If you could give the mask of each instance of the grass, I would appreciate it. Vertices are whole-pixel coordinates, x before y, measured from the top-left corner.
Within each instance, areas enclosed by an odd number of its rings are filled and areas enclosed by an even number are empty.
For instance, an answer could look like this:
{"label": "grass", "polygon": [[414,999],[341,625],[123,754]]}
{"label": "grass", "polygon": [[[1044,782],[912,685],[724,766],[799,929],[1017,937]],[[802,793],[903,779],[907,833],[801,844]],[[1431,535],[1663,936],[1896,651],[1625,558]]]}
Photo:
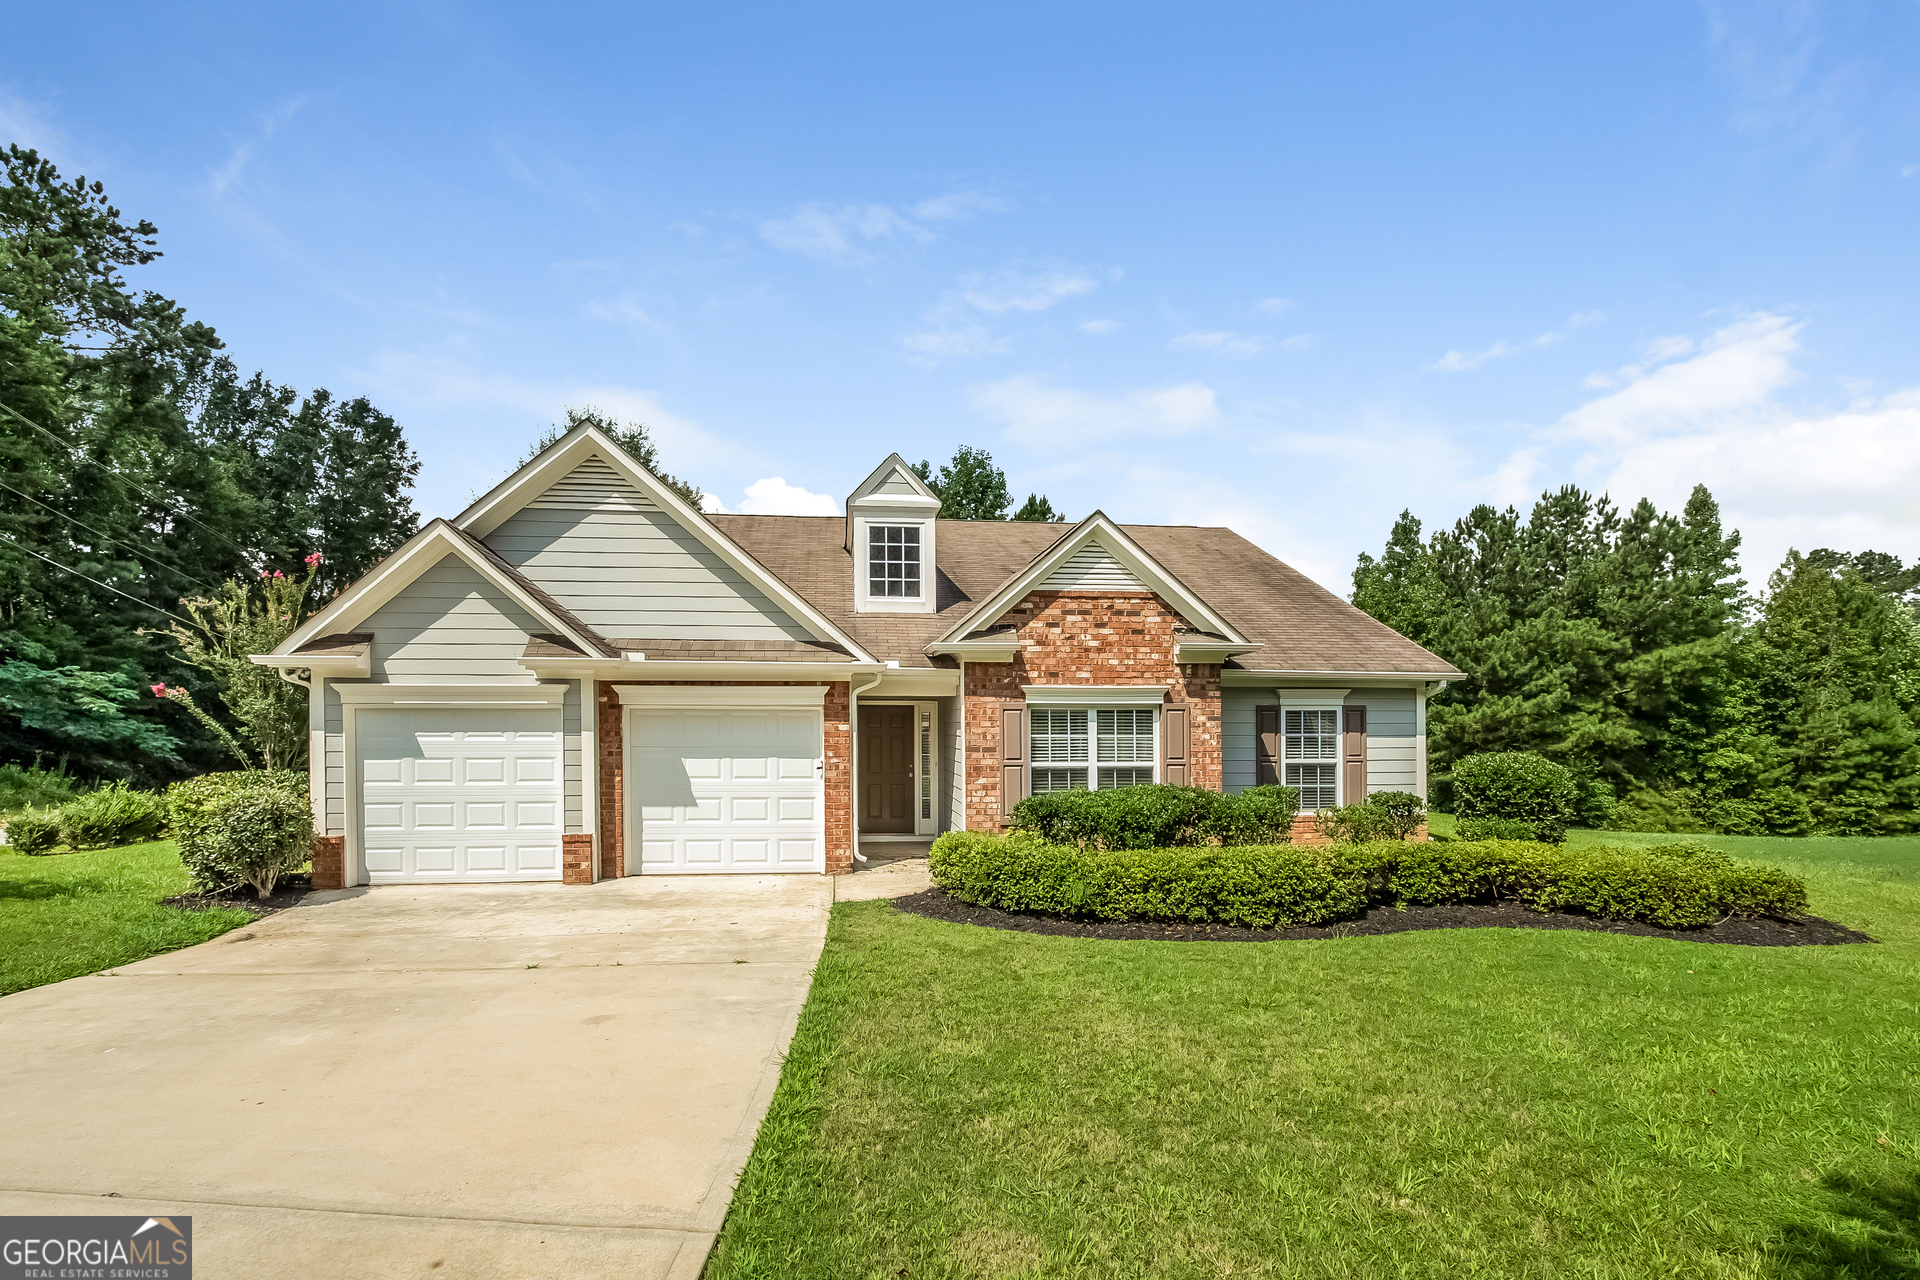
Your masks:
{"label": "grass", "polygon": [[1043,937],[923,920],[879,902],[840,903],[777,1093],[706,1275],[715,1280],[755,1277],[1920,1277],[1920,840],[1724,841],[1807,876],[1816,911],[1873,934],[1882,945],[1761,949],[1558,931],[1474,930],[1275,944],[1130,943]]}
{"label": "grass", "polygon": [[113,849],[31,857],[0,846],[0,995],[106,969],[211,939],[253,918],[237,908],[185,913],[162,905],[162,899],[187,891],[189,879],[172,841],[156,841]]}

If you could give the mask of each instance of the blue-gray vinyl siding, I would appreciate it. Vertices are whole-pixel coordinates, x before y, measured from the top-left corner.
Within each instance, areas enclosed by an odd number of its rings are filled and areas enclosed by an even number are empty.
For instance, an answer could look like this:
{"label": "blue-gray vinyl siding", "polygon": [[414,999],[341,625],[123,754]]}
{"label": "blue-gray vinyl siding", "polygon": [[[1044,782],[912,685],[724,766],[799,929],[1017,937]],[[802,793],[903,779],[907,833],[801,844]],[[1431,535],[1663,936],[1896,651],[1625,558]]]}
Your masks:
{"label": "blue-gray vinyl siding", "polygon": [[459,556],[449,553],[366,619],[357,629],[374,633],[371,657],[373,679],[401,683],[466,683],[499,679],[521,684],[535,683],[535,677],[519,662],[531,633],[551,630]]}
{"label": "blue-gray vinyl siding", "polygon": [[485,536],[486,543],[572,613],[605,636],[674,639],[812,639],[812,635],[765,594],[714,553],[666,511],[597,460],[582,467]]}
{"label": "blue-gray vinyl siding", "polygon": [[[1388,790],[1419,791],[1415,693],[1412,689],[1383,689],[1351,692],[1344,704],[1367,707],[1368,792]],[[1223,782],[1225,791],[1237,792],[1257,784],[1257,707],[1278,705],[1280,698],[1273,689],[1230,687],[1222,690],[1223,742]]]}

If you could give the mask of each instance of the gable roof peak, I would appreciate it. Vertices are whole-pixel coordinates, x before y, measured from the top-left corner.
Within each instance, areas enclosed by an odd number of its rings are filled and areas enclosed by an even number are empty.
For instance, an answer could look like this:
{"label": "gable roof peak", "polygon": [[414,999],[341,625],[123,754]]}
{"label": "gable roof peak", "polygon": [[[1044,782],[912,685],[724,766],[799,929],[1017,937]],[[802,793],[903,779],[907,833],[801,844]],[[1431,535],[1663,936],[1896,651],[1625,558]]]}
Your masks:
{"label": "gable roof peak", "polygon": [[938,510],[940,499],[904,458],[896,452],[891,454],[853,490],[846,500],[845,508],[850,515],[856,504],[910,506],[924,509],[931,502],[934,513]]}

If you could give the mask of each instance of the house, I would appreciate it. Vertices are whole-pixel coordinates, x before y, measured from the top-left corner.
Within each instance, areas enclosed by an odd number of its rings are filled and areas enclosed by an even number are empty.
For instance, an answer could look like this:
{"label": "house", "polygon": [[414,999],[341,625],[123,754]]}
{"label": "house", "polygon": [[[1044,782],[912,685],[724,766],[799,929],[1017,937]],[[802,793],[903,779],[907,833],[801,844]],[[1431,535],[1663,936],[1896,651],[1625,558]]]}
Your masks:
{"label": "house", "polygon": [[939,500],[896,454],[848,496],[844,517],[704,515],[686,504],[594,427],[568,433],[453,520],[436,519],[258,662],[309,688],[316,885],[532,880],[580,883],[641,873],[848,872],[860,842],[996,828],[1030,791],[1162,781],[1233,790],[1279,781],[1300,787],[1306,809],[1346,803],[1373,789],[1425,791],[1425,698],[1458,671],[1225,528],[1122,525],[1097,512],[1076,525],[938,520]]}

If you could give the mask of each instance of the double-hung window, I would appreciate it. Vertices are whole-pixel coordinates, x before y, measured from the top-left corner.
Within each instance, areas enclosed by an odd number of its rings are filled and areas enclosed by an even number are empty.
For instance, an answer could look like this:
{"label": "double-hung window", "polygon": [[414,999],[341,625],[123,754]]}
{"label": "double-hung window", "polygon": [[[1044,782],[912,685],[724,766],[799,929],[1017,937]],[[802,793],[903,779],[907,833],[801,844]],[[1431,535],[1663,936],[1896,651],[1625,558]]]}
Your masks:
{"label": "double-hung window", "polygon": [[919,599],[922,593],[920,527],[912,525],[868,525],[869,597]]}
{"label": "double-hung window", "polygon": [[1335,807],[1337,803],[1337,772],[1339,765],[1339,713],[1335,710],[1286,710],[1284,714],[1283,739],[1284,784],[1299,789],[1301,810],[1308,811]]}
{"label": "double-hung window", "polygon": [[1157,734],[1154,713],[1151,709],[1110,709],[1092,710],[1037,708],[1030,710],[1031,791],[1036,792],[1078,789],[1104,789],[1149,784],[1155,780]]}

